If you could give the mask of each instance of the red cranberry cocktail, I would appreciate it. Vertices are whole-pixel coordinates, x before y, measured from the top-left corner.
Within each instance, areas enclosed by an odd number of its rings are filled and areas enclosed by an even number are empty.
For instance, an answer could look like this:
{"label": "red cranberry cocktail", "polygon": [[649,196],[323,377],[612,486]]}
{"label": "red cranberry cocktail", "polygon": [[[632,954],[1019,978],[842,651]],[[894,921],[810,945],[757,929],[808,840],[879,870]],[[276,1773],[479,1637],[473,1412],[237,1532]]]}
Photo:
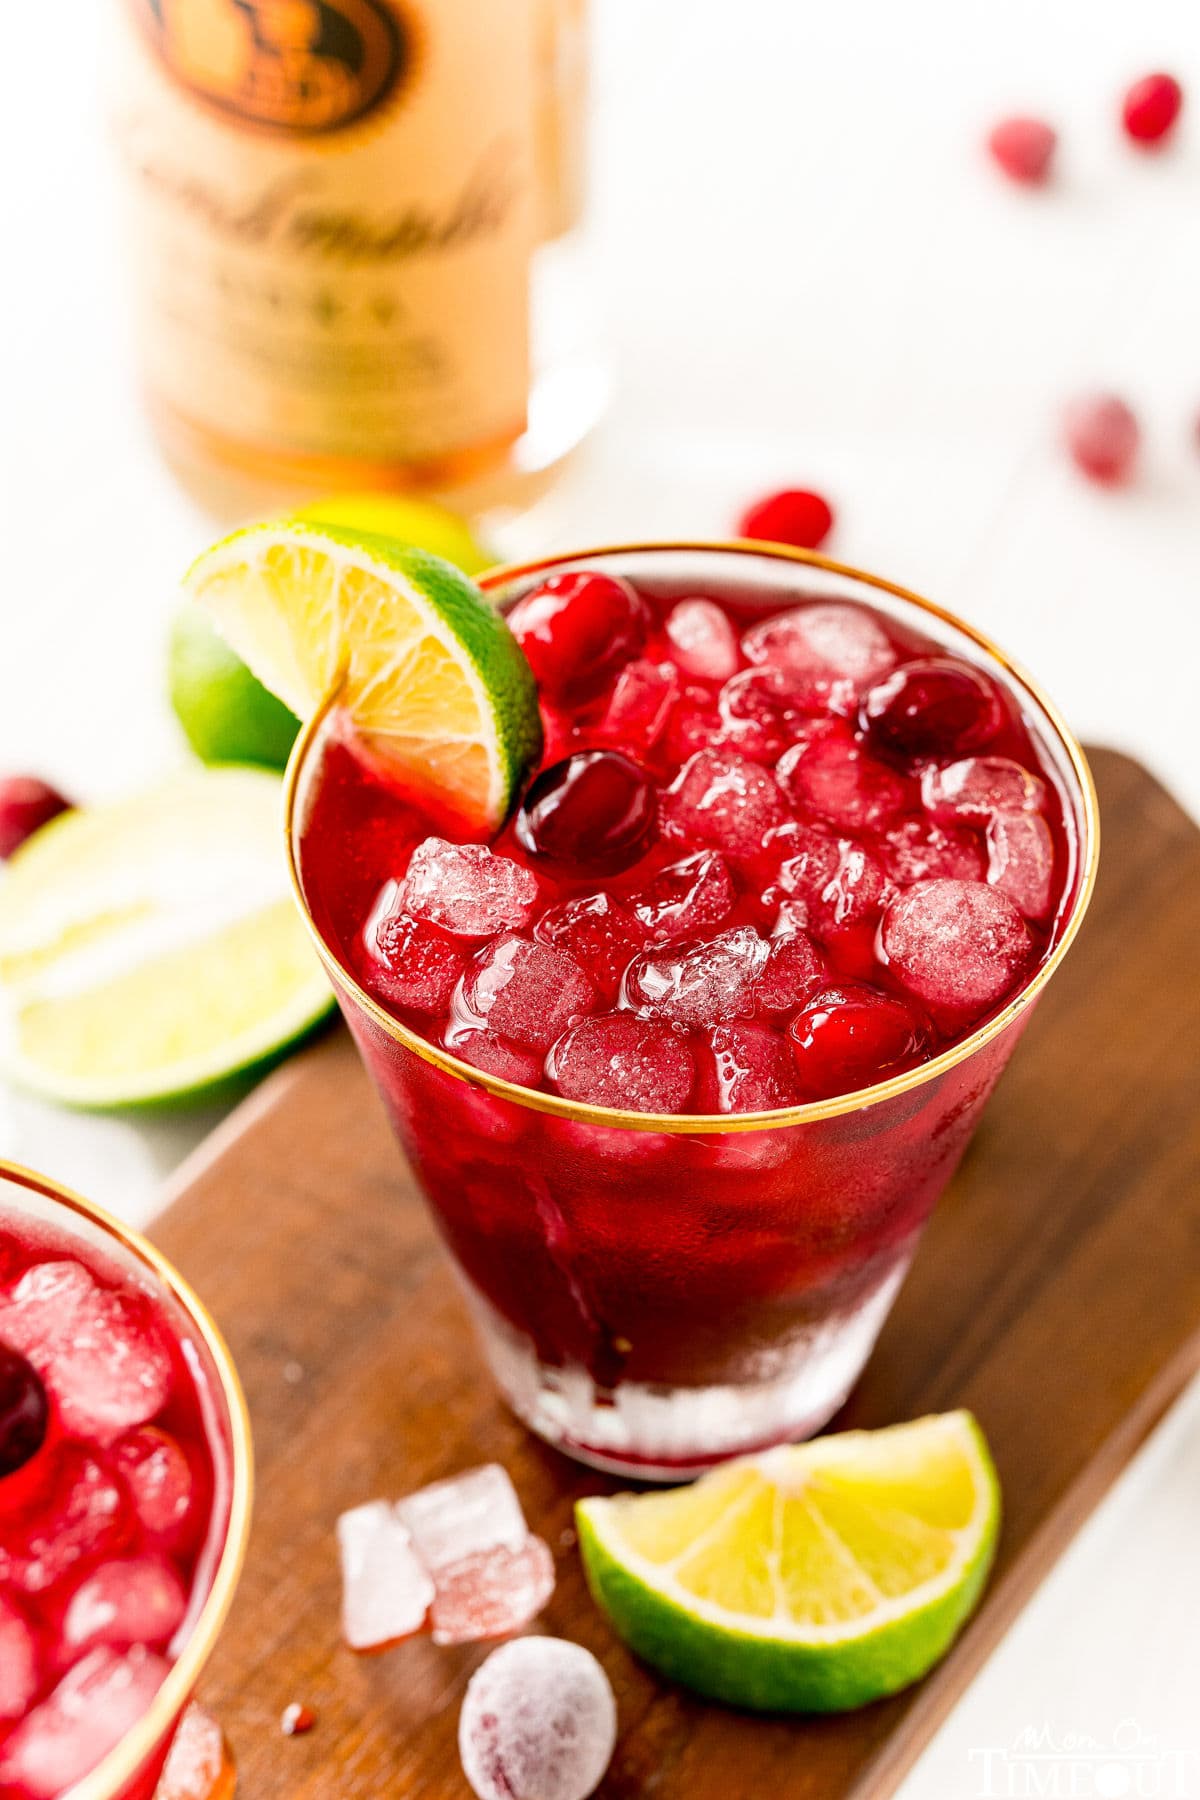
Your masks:
{"label": "red cranberry cocktail", "polygon": [[151,1247],[86,1203],[28,1172],[0,1164],[0,1795],[3,1800],[54,1800],[69,1789],[73,1800],[140,1800],[152,1792],[176,1725],[230,1603],[248,1524],[250,1463],[244,1404],[228,1354],[193,1295]]}
{"label": "red cranberry cocktail", "polygon": [[507,614],[538,681],[545,751],[514,812],[490,844],[470,843],[370,771],[332,710],[309,727],[290,768],[292,849],[302,895],[350,1024],[464,1281],[494,1374],[510,1403],[534,1430],[579,1458],[629,1473],[669,1477],[821,1427],[856,1380],[911,1259],[922,1224],[953,1170],[1034,1001],[1076,931],[1090,891],[1096,848],[1095,801],[1081,753],[1046,701],[968,628],[914,596],[802,553],[748,545],[629,547],[499,572],[483,582]]}

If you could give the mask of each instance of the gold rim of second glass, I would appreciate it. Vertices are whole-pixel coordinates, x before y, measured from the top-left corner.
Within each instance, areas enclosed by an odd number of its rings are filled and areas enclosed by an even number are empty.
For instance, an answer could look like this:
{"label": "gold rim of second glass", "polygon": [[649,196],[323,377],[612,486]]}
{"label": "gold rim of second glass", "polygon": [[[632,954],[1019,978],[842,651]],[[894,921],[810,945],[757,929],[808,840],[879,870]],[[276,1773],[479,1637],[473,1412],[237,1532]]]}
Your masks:
{"label": "gold rim of second glass", "polygon": [[812,567],[886,593],[930,615],[966,637],[1000,666],[1006,676],[1035,701],[1066,753],[1081,798],[1080,866],[1075,898],[1057,942],[1026,985],[998,1012],[963,1040],[931,1060],[882,1083],[829,1099],[785,1108],[740,1114],[653,1114],[605,1108],[518,1085],[473,1067],[396,1019],[365,991],[323,938],[308,908],[300,875],[297,836],[297,794],[307,757],[337,699],[336,690],[327,696],[297,737],[284,776],[285,851],[293,893],[315,946],[334,981],[383,1033],[424,1061],[469,1085],[528,1109],[568,1120],[612,1128],[682,1135],[735,1133],[816,1123],[878,1105],[940,1078],[1004,1032],[1040,995],[1077,934],[1094,890],[1099,849],[1098,803],[1091,772],[1080,745],[1049,696],[1001,648],[959,616],[920,595],[886,579],[808,551],[781,545],[738,540],[649,540],[588,547],[497,567],[476,578],[486,593],[555,569],[600,558],[662,554],[738,554]]}
{"label": "gold rim of second glass", "polygon": [[212,1362],[229,1422],[230,1446],[229,1520],[211,1586],[189,1637],[144,1714],[94,1768],[70,1789],[71,1800],[106,1800],[119,1793],[137,1776],[187,1704],[228,1615],[245,1559],[253,1498],[253,1451],[248,1409],[236,1367],[218,1326],[199,1296],[165,1256],[142,1235],[98,1205],[68,1187],[23,1166],[0,1159],[0,1200],[5,1184],[37,1194],[95,1226],[146,1269],[173,1298],[200,1335]]}

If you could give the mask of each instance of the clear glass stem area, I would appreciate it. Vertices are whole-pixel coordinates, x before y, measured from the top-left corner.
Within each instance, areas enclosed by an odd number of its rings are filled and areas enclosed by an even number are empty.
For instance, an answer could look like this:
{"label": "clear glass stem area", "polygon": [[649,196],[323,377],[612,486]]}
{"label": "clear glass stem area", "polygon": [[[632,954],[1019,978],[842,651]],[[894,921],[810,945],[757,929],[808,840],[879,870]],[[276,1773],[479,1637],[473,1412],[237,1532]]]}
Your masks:
{"label": "clear glass stem area", "polygon": [[692,1387],[628,1380],[603,1388],[583,1364],[550,1365],[539,1360],[534,1345],[467,1285],[468,1297],[492,1375],[512,1410],[537,1435],[574,1458],[602,1470],[649,1481],[674,1482],[700,1473],[728,1456],[812,1436],[824,1426],[844,1402],[864,1366],[908,1268],[915,1244],[900,1250],[873,1290],[853,1304],[796,1328],[789,1338],[761,1356],[758,1373],[741,1380]]}

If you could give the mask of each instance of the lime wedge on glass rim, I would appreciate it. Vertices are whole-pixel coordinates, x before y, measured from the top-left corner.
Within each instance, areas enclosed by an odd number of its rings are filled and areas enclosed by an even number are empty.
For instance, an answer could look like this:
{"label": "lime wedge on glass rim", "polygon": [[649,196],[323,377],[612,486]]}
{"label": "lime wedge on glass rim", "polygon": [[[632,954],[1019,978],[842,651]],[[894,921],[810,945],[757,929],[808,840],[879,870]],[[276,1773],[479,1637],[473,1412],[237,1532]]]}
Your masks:
{"label": "lime wedge on glass rim", "polygon": [[685,1488],[584,1500],[576,1508],[581,1554],[592,1595],[633,1650],[664,1673],[710,1698],[759,1711],[829,1712],[858,1707],[915,1682],[941,1658],[978,1601],[994,1554],[1000,1515],[998,1479],[982,1433],[970,1413],[959,1411],[872,1432],[835,1435],[729,1462]]}
{"label": "lime wedge on glass rim", "polygon": [[62,1103],[99,1109],[207,1097],[233,1077],[257,1072],[320,1022],[332,1009],[333,995],[292,900],[279,844],[280,780],[264,770],[226,767],[190,770],[135,798],[62,815],[31,838],[11,861],[0,888],[0,1063],[16,1084]]}
{"label": "lime wedge on glass rim", "polygon": [[503,820],[540,745],[540,726],[533,675],[510,631],[469,578],[447,561],[388,537],[297,517],[246,528],[212,547],[191,567],[184,586],[209,611],[222,634],[259,680],[304,720],[333,695],[352,723],[358,742],[406,791],[448,807],[469,832],[490,833]]}

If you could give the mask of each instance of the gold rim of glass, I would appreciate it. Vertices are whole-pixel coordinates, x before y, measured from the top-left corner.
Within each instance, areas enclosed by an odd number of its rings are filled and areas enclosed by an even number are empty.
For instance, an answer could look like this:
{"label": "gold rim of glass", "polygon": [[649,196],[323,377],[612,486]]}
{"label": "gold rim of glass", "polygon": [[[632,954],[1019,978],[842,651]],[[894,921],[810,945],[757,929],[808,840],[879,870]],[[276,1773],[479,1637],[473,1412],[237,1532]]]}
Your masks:
{"label": "gold rim of glass", "polygon": [[1079,790],[1081,821],[1078,882],[1073,906],[1051,951],[1029,981],[999,1012],[967,1037],[929,1061],[884,1082],[826,1100],[785,1108],[740,1114],[651,1114],[610,1109],[523,1087],[473,1067],[396,1019],[364,990],[326,942],[311,916],[300,877],[297,835],[297,795],[307,756],[337,698],[335,689],[300,730],[284,776],[284,827],[286,856],[293,893],[318,952],[336,984],[381,1031],[422,1060],[463,1082],[526,1108],[573,1121],[614,1128],[684,1135],[742,1132],[814,1123],[878,1105],[936,1080],[1007,1030],[1035,1002],[1076,937],[1094,890],[1099,851],[1099,808],[1092,775],[1081,747],[1059,711],[1037,683],[995,643],[957,615],[905,587],[811,551],[745,539],[726,540],[647,540],[588,547],[498,566],[475,578],[486,593],[558,568],[594,559],[659,554],[738,554],[812,567],[894,596],[962,634],[997,663],[1007,677],[1034,700],[1060,742]]}
{"label": "gold rim of glass", "polygon": [[216,1372],[229,1423],[231,1470],[229,1519],[212,1585],[189,1638],[146,1712],[99,1764],[71,1788],[72,1800],[109,1800],[139,1773],[186,1705],[226,1620],[245,1560],[253,1497],[253,1452],[249,1415],[239,1376],[221,1332],[199,1296],[162,1253],[133,1228],[71,1189],[24,1166],[0,1159],[0,1181],[36,1193],[93,1224],[144,1266],[177,1302],[202,1339]]}

